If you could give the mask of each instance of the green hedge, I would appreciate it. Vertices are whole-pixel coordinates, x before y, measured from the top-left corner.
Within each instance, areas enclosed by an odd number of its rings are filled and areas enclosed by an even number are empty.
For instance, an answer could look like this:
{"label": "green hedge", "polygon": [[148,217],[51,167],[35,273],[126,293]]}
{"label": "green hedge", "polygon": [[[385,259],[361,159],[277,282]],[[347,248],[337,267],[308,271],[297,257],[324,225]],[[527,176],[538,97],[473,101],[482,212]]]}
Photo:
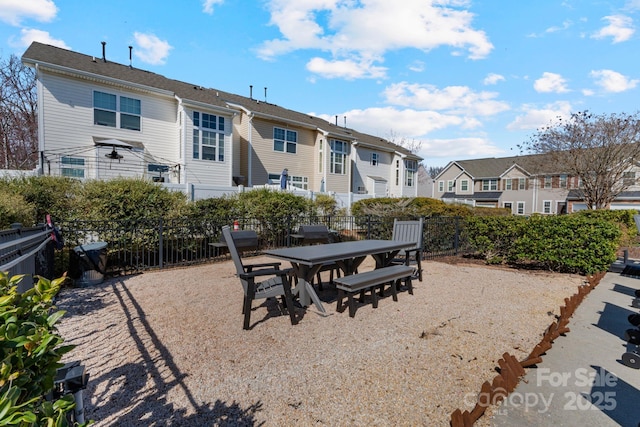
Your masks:
{"label": "green hedge", "polygon": [[468,218],[466,230],[468,238],[476,252],[490,262],[500,262],[545,268],[553,271],[588,274],[604,271],[616,260],[616,254],[622,234],[620,226],[617,222],[588,215],[573,214],[560,216],[507,217],[503,218],[485,217]]}

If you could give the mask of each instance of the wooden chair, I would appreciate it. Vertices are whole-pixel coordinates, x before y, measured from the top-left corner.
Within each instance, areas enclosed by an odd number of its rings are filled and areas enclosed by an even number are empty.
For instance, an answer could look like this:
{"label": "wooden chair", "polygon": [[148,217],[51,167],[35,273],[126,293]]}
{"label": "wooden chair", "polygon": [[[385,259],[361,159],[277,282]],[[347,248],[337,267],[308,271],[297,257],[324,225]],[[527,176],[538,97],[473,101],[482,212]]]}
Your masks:
{"label": "wooden chair", "polygon": [[398,241],[411,242],[416,244],[409,248],[401,250],[391,264],[401,264],[410,265],[412,256],[417,266],[415,278],[422,282],[422,271],[421,262],[423,250],[423,226],[424,228],[423,217],[418,220],[412,221],[400,221],[394,218],[394,225],[393,229],[392,240]]}
{"label": "wooden chair", "polygon": [[[290,274],[294,269],[280,269],[280,262],[265,263],[257,264],[244,264],[235,243],[235,234],[241,232],[232,232],[229,226],[223,226],[222,232],[230,254],[236,268],[237,275],[241,282],[244,293],[243,310],[244,318],[243,329],[250,329],[250,316],[253,300],[280,297],[288,312],[293,326],[297,323],[291,290]],[[256,242],[258,238],[255,231],[242,231],[242,236],[237,236],[243,239],[249,238],[248,233],[254,234]],[[264,276],[271,276],[270,278],[260,281],[255,280]]]}

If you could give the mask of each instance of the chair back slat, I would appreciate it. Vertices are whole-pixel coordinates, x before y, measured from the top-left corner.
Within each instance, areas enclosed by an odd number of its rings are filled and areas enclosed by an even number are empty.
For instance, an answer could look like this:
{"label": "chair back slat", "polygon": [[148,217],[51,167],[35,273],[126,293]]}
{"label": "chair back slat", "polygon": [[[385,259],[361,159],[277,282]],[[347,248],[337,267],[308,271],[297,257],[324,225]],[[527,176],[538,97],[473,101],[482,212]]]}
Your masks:
{"label": "chair back slat", "polygon": [[[234,263],[238,275],[243,274],[245,271],[240,254],[238,250],[236,238],[240,241],[244,242],[255,238],[256,246],[258,238],[256,231],[246,231],[248,230],[232,232],[229,226],[226,225],[222,227],[222,233],[230,255]],[[245,284],[243,280],[243,287]]]}
{"label": "chair back slat", "polygon": [[412,221],[400,221],[394,218],[394,223],[392,240],[407,242],[415,242],[415,246],[407,249],[415,249],[422,248],[423,242],[423,217],[418,220]]}

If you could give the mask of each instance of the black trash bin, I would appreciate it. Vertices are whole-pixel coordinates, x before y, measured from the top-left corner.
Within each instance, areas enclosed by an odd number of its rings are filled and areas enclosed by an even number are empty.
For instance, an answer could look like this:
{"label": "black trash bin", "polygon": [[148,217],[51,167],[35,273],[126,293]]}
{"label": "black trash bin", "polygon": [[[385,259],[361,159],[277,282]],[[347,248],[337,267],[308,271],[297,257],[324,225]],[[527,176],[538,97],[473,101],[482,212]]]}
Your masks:
{"label": "black trash bin", "polygon": [[70,276],[75,280],[75,284],[79,286],[89,286],[103,283],[107,260],[107,242],[95,242],[78,246],[73,249],[70,270],[76,273],[74,278],[70,273]]}

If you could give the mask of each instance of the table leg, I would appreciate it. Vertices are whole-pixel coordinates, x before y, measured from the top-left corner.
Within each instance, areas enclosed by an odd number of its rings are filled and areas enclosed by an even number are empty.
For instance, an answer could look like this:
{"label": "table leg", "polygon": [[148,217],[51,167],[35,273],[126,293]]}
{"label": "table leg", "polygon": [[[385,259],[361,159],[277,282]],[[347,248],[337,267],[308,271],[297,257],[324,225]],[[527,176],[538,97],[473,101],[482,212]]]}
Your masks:
{"label": "table leg", "polygon": [[385,267],[389,265],[389,264],[395,257],[399,252],[399,250],[395,250],[395,251],[373,254],[372,255],[376,263],[376,269]]}
{"label": "table leg", "polygon": [[311,266],[313,267],[301,264],[292,263],[294,269],[298,278],[298,285],[292,290],[293,294],[297,294],[299,297],[299,301],[302,306],[306,307],[310,305],[312,300],[319,311],[324,314],[326,311],[323,306],[312,285],[310,282],[323,265]]}

